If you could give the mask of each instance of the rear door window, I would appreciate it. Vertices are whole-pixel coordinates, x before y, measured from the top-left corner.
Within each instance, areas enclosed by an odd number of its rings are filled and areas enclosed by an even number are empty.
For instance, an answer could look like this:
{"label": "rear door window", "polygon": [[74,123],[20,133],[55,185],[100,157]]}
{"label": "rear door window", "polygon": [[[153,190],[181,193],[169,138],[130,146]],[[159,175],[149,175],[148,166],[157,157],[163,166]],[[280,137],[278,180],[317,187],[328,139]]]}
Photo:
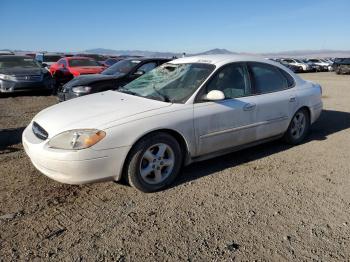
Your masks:
{"label": "rear door window", "polygon": [[253,86],[253,90],[254,94],[261,94],[275,92],[283,90],[289,88],[288,81],[284,75],[280,72],[279,68],[265,63],[250,62],[248,65],[251,77],[251,81]]}

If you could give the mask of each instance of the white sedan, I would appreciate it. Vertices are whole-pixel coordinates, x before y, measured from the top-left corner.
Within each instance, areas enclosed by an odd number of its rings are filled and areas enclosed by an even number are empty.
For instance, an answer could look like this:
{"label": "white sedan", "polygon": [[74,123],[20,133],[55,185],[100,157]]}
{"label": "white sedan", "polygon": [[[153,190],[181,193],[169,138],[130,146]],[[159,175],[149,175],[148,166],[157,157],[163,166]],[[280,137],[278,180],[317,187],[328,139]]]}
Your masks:
{"label": "white sedan", "polygon": [[304,80],[279,63],[258,58],[228,55],[211,55],[181,58],[162,65],[116,91],[109,91],[86,96],[52,106],[37,114],[23,133],[23,143],[25,150],[35,167],[50,178],[64,183],[80,184],[106,180],[119,180],[123,177],[133,186],[144,192],[151,192],[165,188],[173,181],[180,171],[182,166],[260,143],[283,137],[285,141],[291,144],[300,144],[308,133],[311,124],[316,121],[322,111],[321,90],[320,85]]}

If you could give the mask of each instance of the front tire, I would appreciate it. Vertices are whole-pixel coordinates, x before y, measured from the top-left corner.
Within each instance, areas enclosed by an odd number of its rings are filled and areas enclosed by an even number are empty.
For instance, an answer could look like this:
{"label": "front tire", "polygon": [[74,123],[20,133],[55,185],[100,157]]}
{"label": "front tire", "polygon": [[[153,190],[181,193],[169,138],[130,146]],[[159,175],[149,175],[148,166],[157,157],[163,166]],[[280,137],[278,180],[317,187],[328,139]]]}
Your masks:
{"label": "front tire", "polygon": [[172,183],[178,174],[182,166],[182,152],[179,144],[174,137],[166,133],[154,133],[143,138],[133,147],[127,159],[125,167],[125,176],[129,184],[141,191],[146,193],[158,191],[167,187]]}
{"label": "front tire", "polygon": [[310,127],[310,116],[308,111],[304,108],[302,108],[297,111],[293,117],[287,130],[284,136],[284,140],[289,144],[294,145],[300,144],[305,138],[308,135]]}

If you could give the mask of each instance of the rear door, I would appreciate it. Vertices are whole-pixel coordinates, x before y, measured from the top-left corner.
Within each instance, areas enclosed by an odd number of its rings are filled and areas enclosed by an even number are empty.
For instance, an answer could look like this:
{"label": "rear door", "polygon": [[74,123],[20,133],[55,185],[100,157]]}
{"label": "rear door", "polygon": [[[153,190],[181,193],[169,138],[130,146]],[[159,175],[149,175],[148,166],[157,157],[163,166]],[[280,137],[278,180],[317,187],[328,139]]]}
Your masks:
{"label": "rear door", "polygon": [[293,77],[286,72],[279,68],[270,64],[254,62],[248,62],[248,66],[251,79],[253,93],[255,94],[257,107],[256,113],[257,123],[257,139],[259,140],[275,136],[284,133],[287,129],[291,118],[296,109],[297,103],[297,99],[294,87],[295,83]]}

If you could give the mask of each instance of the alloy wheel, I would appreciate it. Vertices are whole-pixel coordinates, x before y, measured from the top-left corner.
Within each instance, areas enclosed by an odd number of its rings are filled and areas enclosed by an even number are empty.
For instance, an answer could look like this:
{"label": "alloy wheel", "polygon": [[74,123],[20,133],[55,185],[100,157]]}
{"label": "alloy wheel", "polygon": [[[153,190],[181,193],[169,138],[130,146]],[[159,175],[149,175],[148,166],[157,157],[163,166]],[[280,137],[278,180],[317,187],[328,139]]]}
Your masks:
{"label": "alloy wheel", "polygon": [[174,152],[170,146],[164,143],[158,143],[150,147],[144,152],[140,162],[140,166],[139,169],[141,177],[146,183],[151,184],[157,184],[161,183],[168,178],[172,171],[174,167],[175,163],[175,156]]}

